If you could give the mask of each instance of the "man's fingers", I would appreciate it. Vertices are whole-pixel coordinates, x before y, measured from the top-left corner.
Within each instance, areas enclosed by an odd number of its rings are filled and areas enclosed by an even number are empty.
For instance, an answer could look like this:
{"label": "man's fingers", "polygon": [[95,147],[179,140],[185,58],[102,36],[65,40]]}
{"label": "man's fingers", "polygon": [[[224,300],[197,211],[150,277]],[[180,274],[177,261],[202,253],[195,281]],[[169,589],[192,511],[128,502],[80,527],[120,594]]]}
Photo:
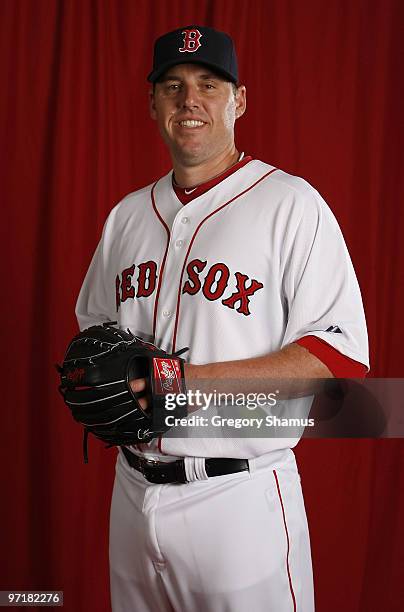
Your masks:
{"label": "man's fingers", "polygon": [[142,410],[145,412],[147,411],[149,407],[148,405],[148,401],[146,397],[141,397],[143,398],[138,399],[138,401]]}
{"label": "man's fingers", "polygon": [[145,390],[146,388],[146,379],[142,378],[140,379],[135,379],[129,382],[129,384],[131,388],[134,393],[139,393]]}
{"label": "man's fingers", "polygon": [[[143,379],[135,379],[129,382],[131,388],[134,393],[141,393],[146,390],[147,383],[146,379],[142,378]],[[145,412],[149,409],[150,397],[148,395],[137,399],[141,408]]]}

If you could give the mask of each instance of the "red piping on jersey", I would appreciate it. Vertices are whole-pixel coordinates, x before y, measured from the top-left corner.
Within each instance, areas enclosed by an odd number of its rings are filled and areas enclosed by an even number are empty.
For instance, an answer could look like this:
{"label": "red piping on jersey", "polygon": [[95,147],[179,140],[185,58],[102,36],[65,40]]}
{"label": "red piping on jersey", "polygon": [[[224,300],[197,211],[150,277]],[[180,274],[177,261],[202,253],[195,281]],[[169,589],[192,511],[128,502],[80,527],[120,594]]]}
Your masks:
{"label": "red piping on jersey", "polygon": [[[164,227],[167,233],[167,242],[165,251],[160,269],[158,283],[155,300],[154,306],[153,321],[153,342],[155,342],[156,321],[157,315],[157,310],[160,291],[162,280],[163,273],[166,261],[168,251],[170,239],[170,230],[164,220],[161,216],[155,204],[154,191],[158,181],[152,187],[151,193],[151,197],[152,205],[156,215]],[[162,449],[162,436],[159,436],[158,441],[158,448],[162,454],[165,454]]]}
{"label": "red piping on jersey", "polygon": [[170,230],[158,211],[155,203],[154,192],[156,186],[158,181],[152,186],[151,195],[152,205],[155,212],[158,218],[164,227],[167,233],[167,243],[165,251],[159,273],[158,283],[154,306],[153,321],[153,344],[155,341],[156,322],[157,314],[157,310],[160,291],[162,281],[162,277],[166,261],[170,239]]}
{"label": "red piping on jersey", "polygon": [[292,582],[289,564],[289,560],[290,544],[289,535],[287,526],[285,512],[281,493],[277,474],[275,469],[273,470],[274,478],[275,476],[276,485],[281,506],[286,537],[287,541],[287,545],[286,564],[289,583],[290,590],[293,603],[293,611],[296,612],[296,601]]}
{"label": "red piping on jersey", "polygon": [[199,224],[195,230],[189,245],[185,258],[181,274],[178,293],[177,300],[176,315],[172,347],[172,351],[175,351],[177,331],[178,328],[179,312],[181,296],[181,292],[183,277],[188,257],[192,247],[193,243],[198,232],[202,225],[211,217],[215,214],[220,211],[226,206],[246,193],[252,189],[263,180],[273,173],[278,168],[274,168],[267,173],[250,186],[243,191],[226,202],[218,208],[205,217]]}

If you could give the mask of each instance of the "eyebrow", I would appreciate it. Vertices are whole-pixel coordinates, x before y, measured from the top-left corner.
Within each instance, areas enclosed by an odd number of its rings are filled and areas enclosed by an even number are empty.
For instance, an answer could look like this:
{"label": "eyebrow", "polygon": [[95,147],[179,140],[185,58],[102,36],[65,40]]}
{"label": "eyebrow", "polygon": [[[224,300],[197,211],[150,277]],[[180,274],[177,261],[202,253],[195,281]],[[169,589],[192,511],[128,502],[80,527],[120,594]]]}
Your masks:
{"label": "eyebrow", "polygon": [[[218,80],[224,80],[218,75],[212,72],[207,72],[209,73],[205,73],[199,74],[197,78],[205,80],[217,79]],[[164,82],[176,80],[179,81],[183,81],[182,77],[179,76],[174,74],[170,74],[160,79],[159,82],[163,83]]]}

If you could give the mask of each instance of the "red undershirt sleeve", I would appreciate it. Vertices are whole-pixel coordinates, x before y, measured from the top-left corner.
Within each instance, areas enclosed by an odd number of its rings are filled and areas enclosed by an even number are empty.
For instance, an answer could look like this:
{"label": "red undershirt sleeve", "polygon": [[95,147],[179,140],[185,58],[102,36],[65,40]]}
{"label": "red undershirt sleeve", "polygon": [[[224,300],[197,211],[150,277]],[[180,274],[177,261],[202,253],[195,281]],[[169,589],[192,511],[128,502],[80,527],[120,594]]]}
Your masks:
{"label": "red undershirt sleeve", "polygon": [[305,336],[294,342],[306,349],[324,363],[336,378],[365,378],[367,371],[366,366],[344,355],[326,342],[315,336]]}

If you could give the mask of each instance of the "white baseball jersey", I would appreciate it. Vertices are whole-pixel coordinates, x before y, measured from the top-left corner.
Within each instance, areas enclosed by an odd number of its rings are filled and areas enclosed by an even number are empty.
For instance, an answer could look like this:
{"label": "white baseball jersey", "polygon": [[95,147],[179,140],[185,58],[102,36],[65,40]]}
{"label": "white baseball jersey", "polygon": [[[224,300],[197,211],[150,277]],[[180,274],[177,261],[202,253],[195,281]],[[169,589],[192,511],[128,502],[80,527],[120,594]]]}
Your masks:
{"label": "white baseball jersey", "polygon": [[[172,188],[172,171],[152,185],[128,195],[110,213],[79,296],[76,313],[81,328],[111,320],[169,351],[190,347],[186,360],[195,364],[250,358],[272,353],[306,335],[317,336],[348,357],[368,367],[368,342],[362,301],[355,273],[338,223],[320,194],[306,181],[257,160],[252,160],[205,193],[183,206]],[[163,438],[159,447],[164,455],[208,457],[256,457],[273,450],[293,447],[299,436],[291,438]],[[153,442],[148,448],[155,455],[161,454]]]}

